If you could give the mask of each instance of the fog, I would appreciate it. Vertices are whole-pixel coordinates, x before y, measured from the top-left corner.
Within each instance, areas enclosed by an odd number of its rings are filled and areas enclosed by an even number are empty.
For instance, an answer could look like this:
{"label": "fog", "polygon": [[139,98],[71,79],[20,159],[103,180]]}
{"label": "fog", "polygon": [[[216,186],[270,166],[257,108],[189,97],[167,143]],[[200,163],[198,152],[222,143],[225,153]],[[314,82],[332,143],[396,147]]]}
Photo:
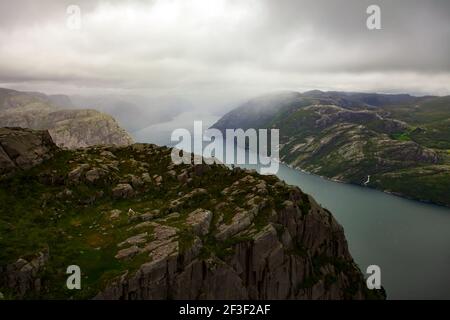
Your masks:
{"label": "fog", "polygon": [[[92,97],[83,101],[91,102],[99,97],[112,96],[136,105],[140,108],[148,109],[154,120],[162,121],[164,113],[175,114],[187,109],[204,110],[217,115],[241,101],[257,95],[280,90],[304,91],[312,89],[443,95],[450,93],[450,1],[441,0],[421,1],[399,0],[395,1],[373,0],[332,1],[238,0],[69,1],[0,1],[0,87]],[[378,4],[381,9],[381,30],[370,30],[366,27],[367,7],[371,4]],[[80,6],[80,29],[68,28],[67,22],[70,15],[66,11],[69,4]],[[140,97],[138,102],[130,101],[129,97]],[[179,101],[172,103],[159,103],[168,100]]]}

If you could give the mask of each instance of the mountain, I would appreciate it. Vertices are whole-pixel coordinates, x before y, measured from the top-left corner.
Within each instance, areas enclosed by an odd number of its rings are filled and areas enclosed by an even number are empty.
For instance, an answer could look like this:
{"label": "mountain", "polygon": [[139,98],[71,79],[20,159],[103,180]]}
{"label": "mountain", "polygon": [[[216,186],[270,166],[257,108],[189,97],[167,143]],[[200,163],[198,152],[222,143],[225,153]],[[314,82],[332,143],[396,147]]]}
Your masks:
{"label": "mountain", "polygon": [[450,97],[415,97],[408,95],[395,95],[364,93],[324,92],[316,90],[303,93],[289,92],[274,94],[250,100],[222,117],[213,127],[221,130],[237,128],[278,128],[280,132],[280,157],[283,162],[293,167],[336,180],[375,188],[407,197],[435,203],[450,206],[450,115]]}
{"label": "mountain", "polygon": [[[274,176],[262,176],[253,171],[236,168],[230,169],[223,165],[174,165],[171,161],[171,149],[148,144],[135,144],[128,146],[98,146],[74,150],[63,150],[56,147],[46,132],[8,128],[0,130],[0,172],[8,172],[0,180],[0,292],[4,298],[46,299],[281,299],[385,299],[384,290],[368,290],[362,274],[349,253],[343,229],[328,210],[321,207],[309,196],[296,187],[287,185]],[[66,289],[67,267],[74,264],[80,267],[82,274],[81,290]]]}
{"label": "mountain", "polygon": [[19,127],[37,129],[48,129],[56,144],[61,147],[74,148],[84,147],[99,144],[129,145],[134,141],[127,132],[119,126],[115,119],[108,115],[95,110],[81,109],[65,109],[60,107],[70,105],[70,98],[62,95],[56,95],[48,96],[42,93],[28,92],[23,92],[7,89],[0,88],[0,126],[7,127]]}

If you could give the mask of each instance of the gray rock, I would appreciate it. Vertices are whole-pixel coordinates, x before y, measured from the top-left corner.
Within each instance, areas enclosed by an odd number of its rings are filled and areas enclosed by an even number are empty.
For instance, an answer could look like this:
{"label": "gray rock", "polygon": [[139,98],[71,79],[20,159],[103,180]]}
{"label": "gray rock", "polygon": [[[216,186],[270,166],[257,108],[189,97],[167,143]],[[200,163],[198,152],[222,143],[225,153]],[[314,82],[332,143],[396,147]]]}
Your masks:
{"label": "gray rock", "polygon": [[29,169],[52,157],[58,149],[47,131],[36,131],[20,128],[0,128],[0,175],[10,174],[18,170],[24,170]]}
{"label": "gray rock", "polygon": [[147,238],[148,234],[146,231],[145,233],[143,233],[130,237],[124,241],[118,244],[118,247],[122,247],[128,244],[129,245],[135,245],[145,243]]}
{"label": "gray rock", "polygon": [[88,182],[93,183],[100,179],[100,178],[102,174],[101,170],[97,168],[94,168],[86,172],[85,177]]}
{"label": "gray rock", "polygon": [[163,225],[158,225],[154,228],[154,232],[153,235],[156,240],[165,240],[175,236],[178,230],[177,228]]}
{"label": "gray rock", "polygon": [[213,215],[211,211],[202,209],[197,209],[189,214],[186,220],[187,225],[191,226],[195,234],[201,236],[206,235],[209,231],[209,230]]}
{"label": "gray rock", "polygon": [[172,241],[174,242],[169,242],[165,244],[158,246],[151,251],[149,255],[152,259],[154,261],[159,261],[164,259],[173,254],[178,252],[179,248],[179,246],[178,241]]}
{"label": "gray rock", "polygon": [[122,211],[117,209],[114,209],[110,211],[110,215],[109,218],[112,219],[116,219],[120,218],[120,213],[121,215]]}
{"label": "gray rock", "polygon": [[112,193],[115,198],[129,198],[133,196],[134,195],[134,191],[131,185],[129,184],[119,184],[114,188],[112,189]]}
{"label": "gray rock", "polygon": [[70,182],[79,182],[81,179],[83,172],[90,166],[87,164],[82,164],[80,165],[68,173],[68,178]]}
{"label": "gray rock", "polygon": [[215,235],[216,240],[225,240],[249,227],[254,219],[254,215],[249,212],[242,209],[239,209],[234,215],[230,224],[222,224],[218,226],[218,231]]}
{"label": "gray rock", "polygon": [[132,246],[128,248],[119,250],[117,254],[116,253],[115,258],[120,260],[125,259],[130,259],[136,255],[140,253],[141,250],[135,245]]}
{"label": "gray rock", "polygon": [[27,260],[20,258],[14,263],[6,266],[5,272],[2,272],[2,268],[0,268],[0,285],[12,289],[15,295],[22,297],[29,293],[39,294],[41,287],[41,280],[39,277],[40,272],[44,269],[49,257],[48,250],[37,253],[32,259]]}
{"label": "gray rock", "polygon": [[133,188],[137,189],[143,186],[144,185],[144,181],[140,178],[136,176],[133,175],[131,179],[131,183],[133,187]]}

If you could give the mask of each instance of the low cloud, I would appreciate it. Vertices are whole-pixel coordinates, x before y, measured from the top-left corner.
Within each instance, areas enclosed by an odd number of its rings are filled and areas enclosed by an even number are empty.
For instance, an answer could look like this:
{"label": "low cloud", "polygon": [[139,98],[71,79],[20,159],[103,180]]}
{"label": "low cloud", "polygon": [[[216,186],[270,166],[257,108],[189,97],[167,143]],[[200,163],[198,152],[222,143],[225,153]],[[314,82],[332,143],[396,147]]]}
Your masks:
{"label": "low cloud", "polygon": [[[0,85],[51,92],[88,93],[123,92],[154,95],[176,95],[189,98],[197,104],[207,106],[219,106],[240,98],[278,89],[299,90],[318,89],[393,92],[407,92],[415,94],[450,94],[450,42],[450,1],[368,1],[360,0],[344,1],[198,0],[156,0],[152,1],[18,1],[0,4]],[[366,7],[373,2],[381,6],[382,30],[369,31],[366,27]],[[82,13],[82,30],[70,30],[66,26],[68,4],[78,4]]]}

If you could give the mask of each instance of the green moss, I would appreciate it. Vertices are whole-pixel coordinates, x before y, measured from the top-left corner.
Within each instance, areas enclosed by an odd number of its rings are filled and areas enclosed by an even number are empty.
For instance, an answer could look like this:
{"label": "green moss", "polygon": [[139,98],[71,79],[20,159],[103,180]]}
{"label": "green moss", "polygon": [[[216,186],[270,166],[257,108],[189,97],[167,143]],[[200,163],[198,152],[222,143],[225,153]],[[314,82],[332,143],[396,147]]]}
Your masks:
{"label": "green moss", "polygon": [[311,208],[310,199],[309,201],[309,196],[306,194],[302,193],[301,198],[300,208],[302,212],[304,215],[308,214]]}
{"label": "green moss", "polygon": [[410,134],[410,132],[405,132],[401,133],[396,133],[392,135],[392,138],[396,140],[403,141],[410,141],[412,140]]}

